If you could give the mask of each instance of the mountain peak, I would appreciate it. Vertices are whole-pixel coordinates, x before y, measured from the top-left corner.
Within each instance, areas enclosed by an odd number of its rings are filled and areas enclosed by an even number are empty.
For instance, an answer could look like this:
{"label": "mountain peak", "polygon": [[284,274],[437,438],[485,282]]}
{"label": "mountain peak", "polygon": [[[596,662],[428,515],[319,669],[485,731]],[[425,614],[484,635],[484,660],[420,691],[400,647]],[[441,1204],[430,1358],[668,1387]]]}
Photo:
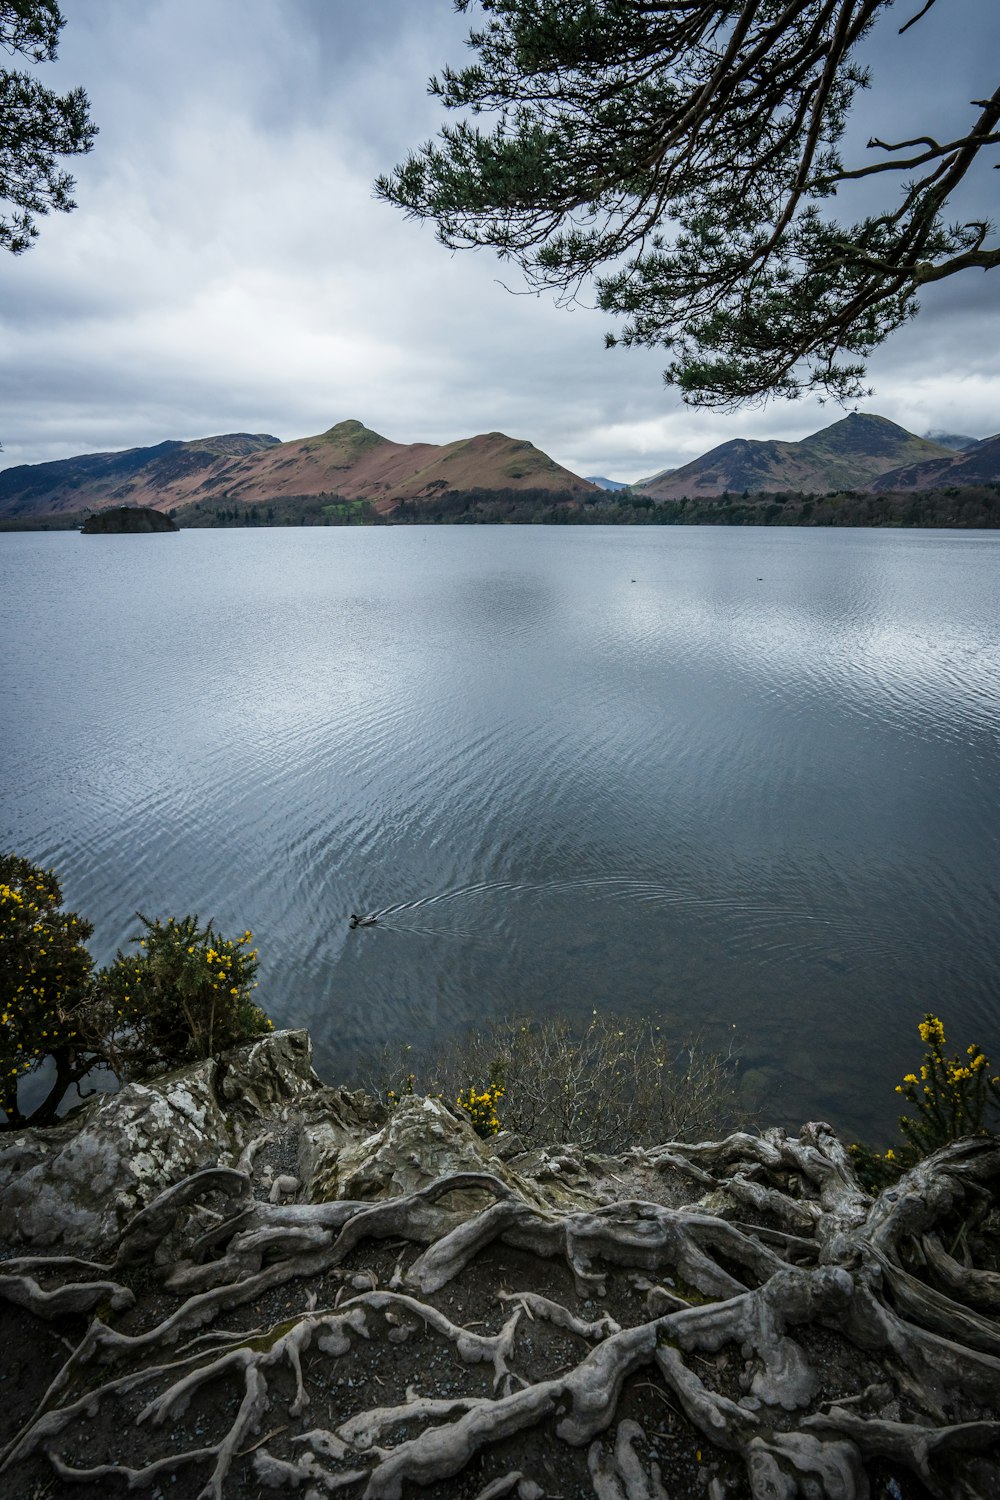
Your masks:
{"label": "mountain peak", "polygon": [[367,445],[389,441],[356,419],[347,419],[332,426],[320,435],[324,440],[347,443],[353,445],[362,444]]}
{"label": "mountain peak", "polygon": [[347,419],[335,424],[325,431],[324,436],[349,437],[369,430],[359,419]]}
{"label": "mountain peak", "polygon": [[837,489],[866,489],[890,471],[954,456],[945,447],[918,437],[886,418],[874,413],[854,412],[797,442],[771,440],[733,439],[681,468],[643,486],[654,498],[663,499],[724,494],[728,491],[759,493],[788,491],[819,492]]}
{"label": "mountain peak", "polygon": [[888,419],[873,413],[852,412],[839,421],[807,437],[795,446],[805,455],[823,455],[851,461],[859,461],[864,466],[875,465],[870,478],[881,469],[943,456],[945,450],[938,444],[920,438]]}

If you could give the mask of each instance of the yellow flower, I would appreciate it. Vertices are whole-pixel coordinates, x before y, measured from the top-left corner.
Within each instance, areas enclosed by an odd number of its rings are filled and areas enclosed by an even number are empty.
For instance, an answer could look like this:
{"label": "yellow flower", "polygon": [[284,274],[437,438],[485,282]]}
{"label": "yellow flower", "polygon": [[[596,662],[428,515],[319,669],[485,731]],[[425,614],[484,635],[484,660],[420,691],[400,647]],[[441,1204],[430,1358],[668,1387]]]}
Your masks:
{"label": "yellow flower", "polygon": [[923,1022],[919,1023],[918,1029],[921,1038],[925,1043],[943,1045],[945,1041],[945,1036],[943,1024],[939,1018],[927,1013]]}

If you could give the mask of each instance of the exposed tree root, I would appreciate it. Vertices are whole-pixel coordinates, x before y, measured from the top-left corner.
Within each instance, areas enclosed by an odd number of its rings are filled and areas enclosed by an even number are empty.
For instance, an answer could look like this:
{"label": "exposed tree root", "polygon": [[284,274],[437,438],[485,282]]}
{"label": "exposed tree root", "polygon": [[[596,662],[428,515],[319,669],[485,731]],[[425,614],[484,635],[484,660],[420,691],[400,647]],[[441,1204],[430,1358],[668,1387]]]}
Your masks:
{"label": "exposed tree root", "polygon": [[111,1281],[94,1281],[83,1283],[68,1283],[49,1291],[45,1290],[28,1274],[9,1275],[0,1275],[0,1299],[26,1308],[36,1315],[48,1319],[75,1313],[89,1312],[106,1303],[114,1312],[131,1306],[136,1298],[128,1288]]}
{"label": "exposed tree root", "polygon": [[[607,1500],[660,1500],[679,1491],[672,1443],[709,1456],[708,1495],[865,1497],[873,1464],[911,1475],[934,1497],[988,1494],[1000,1479],[1000,1279],[992,1266],[962,1265],[950,1251],[966,1220],[975,1217],[978,1239],[996,1234],[1000,1141],[985,1138],[954,1143],[920,1164],[874,1201],[860,1188],[847,1153],[826,1125],[810,1125],[795,1142],[776,1132],[633,1154],[636,1161],[692,1179],[707,1196],[687,1209],[630,1199],[592,1210],[546,1210],[490,1173],[457,1173],[396,1199],[304,1205],[255,1201],[246,1171],[209,1168],[172,1187],[135,1218],[122,1237],[115,1268],[66,1258],[23,1257],[3,1265],[0,1296],[44,1318],[92,1316],[80,1340],[0,1464],[8,1472],[45,1453],[60,1480],[153,1487],[178,1474],[172,1493],[212,1500],[241,1493],[237,1473],[276,1490],[395,1500],[412,1486],[445,1486],[476,1460],[486,1467],[477,1500],[539,1500],[548,1490],[539,1455],[576,1452],[575,1491]],[[544,1295],[536,1285],[495,1286],[482,1327],[456,1312],[487,1252],[571,1278],[577,1300]],[[182,1299],[151,1327],[130,1327],[128,1274],[156,1269],[164,1294]],[[87,1430],[100,1411],[110,1411],[126,1436],[116,1460],[95,1456]],[[293,1303],[263,1329],[241,1326],[281,1290]],[[633,1416],[640,1389],[656,1393],[666,1430]],[[459,1222],[441,1217],[456,1192],[475,1205]],[[403,1245],[394,1274],[383,1248],[388,1240]],[[615,1297],[615,1316],[592,1305],[603,1294]],[[391,1388],[401,1362],[414,1378]],[[315,1411],[322,1424],[291,1432]]]}

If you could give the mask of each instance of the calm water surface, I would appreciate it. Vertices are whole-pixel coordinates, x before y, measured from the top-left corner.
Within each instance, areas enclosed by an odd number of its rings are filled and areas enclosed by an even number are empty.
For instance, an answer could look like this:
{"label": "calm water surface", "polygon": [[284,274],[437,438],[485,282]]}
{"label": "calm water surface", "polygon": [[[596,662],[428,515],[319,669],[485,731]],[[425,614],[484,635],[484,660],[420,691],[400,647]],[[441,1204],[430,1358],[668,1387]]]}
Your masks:
{"label": "calm water surface", "polygon": [[[771,1119],[831,1118],[845,1131],[882,1132],[895,1120],[894,1084],[920,1053],[914,1026],[926,1008],[942,1013],[955,1044],[974,1040],[1000,1054],[1000,534],[990,533],[678,528],[452,528],[187,532],[168,536],[0,535],[4,773],[0,843],[60,871],[68,901],[95,921],[94,951],[103,962],[135,931],[134,909],[164,915],[194,910],[231,931],[253,927],[262,953],[261,998],[278,1023],[310,1026],[323,1074],[344,1077],[372,1042],[439,1039],[489,1018],[518,1013],[656,1012],[717,1042],[732,1037]],[[377,928],[350,933],[350,910],[382,912]]]}

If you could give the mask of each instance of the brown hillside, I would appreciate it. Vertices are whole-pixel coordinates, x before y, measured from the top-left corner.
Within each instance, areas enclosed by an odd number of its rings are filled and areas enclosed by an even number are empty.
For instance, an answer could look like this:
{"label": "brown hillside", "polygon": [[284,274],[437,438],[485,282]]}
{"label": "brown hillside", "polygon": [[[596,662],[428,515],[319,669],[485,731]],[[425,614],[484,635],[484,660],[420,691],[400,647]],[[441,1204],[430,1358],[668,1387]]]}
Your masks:
{"label": "brown hillside", "polygon": [[400,500],[418,499],[440,491],[479,488],[493,490],[534,488],[556,491],[587,492],[594,488],[527,442],[496,432],[441,445],[425,443],[397,444],[364,427],[360,422],[349,419],[314,437],[292,441],[252,455],[232,465],[190,497],[192,501],[213,498],[243,504],[262,503],[274,497],[338,494],[346,499],[367,499],[382,513],[393,510]]}
{"label": "brown hillside", "polygon": [[189,501],[218,498],[245,504],[263,503],[272,498],[333,493],[348,498],[377,498],[401,483],[419,466],[441,450],[431,444],[398,445],[355,421],[345,421],[318,435],[281,443],[269,451],[251,455],[231,465],[224,473],[187,496]]}
{"label": "brown hillside", "polygon": [[127,504],[181,512],[193,504],[257,505],[279,498],[338,495],[348,500],[366,499],[384,514],[400,502],[452,490],[540,490],[578,494],[593,492],[595,487],[559,465],[527,441],[494,432],[445,444],[396,444],[352,419],[314,436],[281,443],[275,439],[242,435],[180,443],[17,468],[0,474],[0,517],[38,516]]}

